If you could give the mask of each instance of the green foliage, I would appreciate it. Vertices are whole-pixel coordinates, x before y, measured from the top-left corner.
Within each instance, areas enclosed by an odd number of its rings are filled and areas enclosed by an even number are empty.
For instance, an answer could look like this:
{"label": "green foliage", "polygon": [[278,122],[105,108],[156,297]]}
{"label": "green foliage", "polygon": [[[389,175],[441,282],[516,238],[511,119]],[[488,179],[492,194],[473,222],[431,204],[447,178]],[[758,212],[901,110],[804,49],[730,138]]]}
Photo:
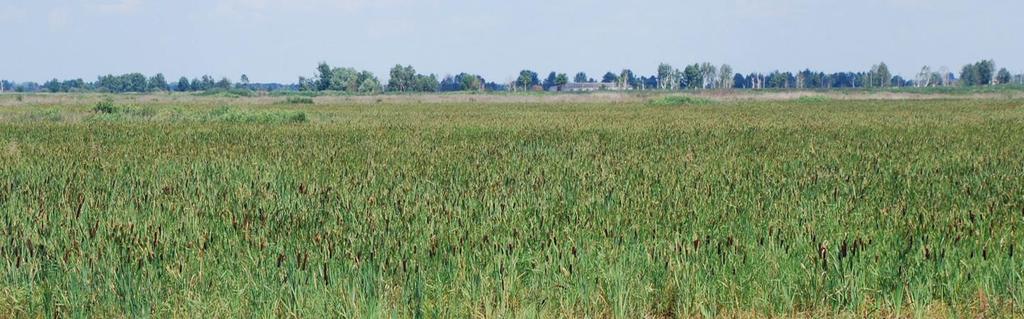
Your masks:
{"label": "green foliage", "polygon": [[569,83],[569,79],[566,73],[559,73],[556,77],[554,84],[560,88],[568,83]]}
{"label": "green foliage", "polygon": [[831,99],[830,97],[822,95],[811,95],[807,96],[801,96],[796,99],[797,102],[808,103],[821,103],[830,101]]}
{"label": "green foliage", "polygon": [[305,112],[299,111],[261,111],[247,110],[234,107],[223,106],[215,109],[209,113],[205,120],[211,122],[221,122],[239,124],[280,124],[303,123],[307,122],[308,118]]}
{"label": "green foliage", "polygon": [[285,101],[288,104],[314,104],[314,99],[310,97],[296,96],[288,96]]}
{"label": "green foliage", "polygon": [[108,114],[112,114],[118,112],[118,108],[114,104],[113,100],[107,99],[96,103],[94,107],[93,106],[93,111],[97,113]]}
{"label": "green foliage", "polygon": [[983,60],[972,64],[968,64],[963,67],[961,73],[960,80],[961,86],[982,86],[991,84],[995,76],[995,64],[993,60]]}
{"label": "green foliage", "polygon": [[158,112],[152,107],[146,106],[124,105],[117,105],[110,99],[98,102],[92,109],[95,114],[89,119],[96,120],[101,120],[112,121],[138,119],[148,119],[154,117]]}
{"label": "green foliage", "polygon": [[228,88],[215,88],[206,90],[199,92],[193,94],[197,96],[206,96],[208,97],[213,96],[234,98],[245,97],[252,97],[257,93],[249,89],[241,88]]}
{"label": "green foliage", "polygon": [[169,89],[169,86],[163,74],[162,73],[158,73],[147,81],[149,91],[165,91]]}
{"label": "green foliage", "polygon": [[63,121],[64,117],[59,108],[49,108],[47,109],[38,110],[34,110],[29,114],[29,119],[33,121],[52,122],[59,122]]}
{"label": "green foliage", "polygon": [[539,78],[537,73],[529,70],[522,70],[519,75],[516,81],[517,86],[523,90],[528,90],[534,85],[540,84]]}
{"label": "green foliage", "polygon": [[657,69],[657,75],[660,89],[672,90],[676,88],[679,81],[678,78],[678,71],[676,70],[670,65],[666,63],[660,63]]}
{"label": "green foliage", "polygon": [[589,79],[586,73],[584,72],[578,72],[574,77],[573,82],[576,83],[585,83],[589,81]]}
{"label": "green foliage", "polygon": [[[150,121],[67,122],[90,107],[76,104],[52,106],[66,116],[63,123],[23,123],[25,107],[0,108],[0,255],[0,312],[2,317],[235,317],[368,318],[391,317],[463,318],[884,317],[1017,317],[1024,297],[1020,243],[1024,242],[1024,157],[1016,156],[1024,147],[1021,100],[977,99],[834,101],[812,105],[788,101],[722,101],[713,107],[653,108],[630,101],[446,103],[393,102],[303,106],[301,116],[315,125],[291,125],[296,109],[257,102],[216,108],[220,100],[191,97],[190,103],[144,105],[160,112]],[[198,120],[183,123],[165,115],[168,111]]]}
{"label": "green foliage", "polygon": [[177,87],[177,91],[187,92],[192,90],[192,88],[188,78],[184,77],[181,77],[178,82]]}
{"label": "green foliage", "polygon": [[619,76],[612,72],[606,72],[602,78],[602,83],[615,83],[619,81]]}
{"label": "green foliage", "polygon": [[996,76],[996,83],[999,84],[1007,84],[1011,83],[1012,79],[1012,76],[1008,70],[1004,68],[1001,68],[998,72]]}
{"label": "green foliage", "polygon": [[682,79],[685,84],[685,87],[689,89],[701,89],[703,86],[703,74],[700,69],[700,64],[695,64],[686,66],[682,74],[683,79]]}
{"label": "green foliage", "polygon": [[682,96],[673,95],[669,96],[665,96],[658,99],[650,100],[647,105],[654,106],[673,106],[696,105],[705,105],[712,104],[713,101],[703,98],[696,97],[690,96]]}

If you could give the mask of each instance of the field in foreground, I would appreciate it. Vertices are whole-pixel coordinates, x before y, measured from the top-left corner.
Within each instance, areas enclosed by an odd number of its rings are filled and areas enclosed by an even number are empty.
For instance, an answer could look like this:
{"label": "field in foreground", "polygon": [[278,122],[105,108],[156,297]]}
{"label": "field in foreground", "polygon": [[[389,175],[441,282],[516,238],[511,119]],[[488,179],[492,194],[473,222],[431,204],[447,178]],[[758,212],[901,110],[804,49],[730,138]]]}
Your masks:
{"label": "field in foreground", "polygon": [[1024,310],[1024,102],[1013,99],[858,101],[803,100],[718,102],[670,105],[632,101],[561,102],[557,103],[369,101],[333,104],[261,104],[193,99],[186,102],[18,104],[0,107],[0,313],[18,317],[42,315],[82,316],[349,317],[483,317],[868,316],[1020,316]]}

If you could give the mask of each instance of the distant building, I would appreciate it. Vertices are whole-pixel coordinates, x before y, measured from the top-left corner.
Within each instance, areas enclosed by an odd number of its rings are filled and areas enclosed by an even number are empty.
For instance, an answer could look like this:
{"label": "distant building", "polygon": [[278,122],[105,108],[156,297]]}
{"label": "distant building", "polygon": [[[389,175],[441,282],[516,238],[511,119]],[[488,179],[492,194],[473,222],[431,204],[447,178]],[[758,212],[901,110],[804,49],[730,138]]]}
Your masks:
{"label": "distant building", "polygon": [[[612,83],[583,82],[585,83],[568,83],[562,86],[560,91],[567,92],[585,92],[605,90],[621,90],[621,88]],[[559,86],[553,86],[548,88],[548,91],[553,92],[559,91]]]}

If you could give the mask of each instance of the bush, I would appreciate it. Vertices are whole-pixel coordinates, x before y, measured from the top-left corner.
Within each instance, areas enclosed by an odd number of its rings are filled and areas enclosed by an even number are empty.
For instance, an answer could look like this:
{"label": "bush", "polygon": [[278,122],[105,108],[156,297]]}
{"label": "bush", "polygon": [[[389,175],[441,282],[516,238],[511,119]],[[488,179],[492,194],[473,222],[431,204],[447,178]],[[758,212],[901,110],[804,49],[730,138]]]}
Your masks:
{"label": "bush", "polygon": [[705,105],[713,103],[712,101],[707,99],[695,97],[687,96],[666,96],[659,99],[649,101],[648,104],[652,106],[670,106],[693,105]]}
{"label": "bush", "polygon": [[119,111],[112,101],[108,99],[108,100],[101,101],[96,104],[93,109],[94,112],[104,114],[113,114]]}
{"label": "bush", "polygon": [[255,95],[254,91],[247,89],[238,88],[226,89],[216,88],[197,93],[194,95],[201,96],[216,96],[233,98],[244,97],[251,97]]}
{"label": "bush", "polygon": [[38,110],[31,112],[28,118],[34,121],[59,122],[63,120],[63,116],[58,109],[47,109],[43,110]]}
{"label": "bush", "polygon": [[149,118],[155,116],[157,113],[156,109],[149,107],[143,107],[131,105],[123,106],[115,105],[112,100],[108,99],[97,103],[93,108],[93,112],[97,113],[95,117],[97,119],[110,120],[122,120],[130,118]]}
{"label": "bush", "polygon": [[297,111],[246,111],[226,106],[222,106],[210,112],[206,119],[208,121],[233,123],[256,124],[276,124],[303,123],[309,121],[305,112]]}
{"label": "bush", "polygon": [[826,102],[832,99],[828,98],[830,97],[819,95],[813,95],[809,96],[802,96],[798,98],[797,97],[797,102],[810,103],[815,103]]}
{"label": "bush", "polygon": [[294,96],[290,96],[286,98],[286,103],[289,104],[314,104],[314,102],[313,98],[308,97]]}

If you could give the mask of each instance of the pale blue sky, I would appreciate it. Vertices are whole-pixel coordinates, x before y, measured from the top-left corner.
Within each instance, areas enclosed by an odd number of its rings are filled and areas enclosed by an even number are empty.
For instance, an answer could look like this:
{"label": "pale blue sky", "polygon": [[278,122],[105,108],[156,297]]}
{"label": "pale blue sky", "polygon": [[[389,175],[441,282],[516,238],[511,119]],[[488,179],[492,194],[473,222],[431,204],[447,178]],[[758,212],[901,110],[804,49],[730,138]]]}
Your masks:
{"label": "pale blue sky", "polygon": [[384,78],[395,63],[412,64],[422,73],[452,74],[464,71],[478,73],[491,81],[504,82],[526,67],[540,73],[584,71],[596,78],[605,71],[628,67],[641,74],[653,74],[659,61],[679,65],[703,61],[731,64],[737,72],[812,69],[826,71],[866,70],[873,64],[884,60],[894,72],[911,78],[924,64],[957,71],[962,64],[989,57],[1015,73],[1024,71],[1024,0],[879,0],[841,1],[833,0],[603,1],[369,0],[189,0],[171,1],[137,0],[0,0],[0,23],[5,33],[0,51],[0,79],[43,81],[53,77],[94,79],[98,74],[136,72],[151,74],[162,72],[171,80],[208,74],[236,79],[244,72],[255,82],[294,82],[299,75],[313,75],[317,61],[369,70]]}

